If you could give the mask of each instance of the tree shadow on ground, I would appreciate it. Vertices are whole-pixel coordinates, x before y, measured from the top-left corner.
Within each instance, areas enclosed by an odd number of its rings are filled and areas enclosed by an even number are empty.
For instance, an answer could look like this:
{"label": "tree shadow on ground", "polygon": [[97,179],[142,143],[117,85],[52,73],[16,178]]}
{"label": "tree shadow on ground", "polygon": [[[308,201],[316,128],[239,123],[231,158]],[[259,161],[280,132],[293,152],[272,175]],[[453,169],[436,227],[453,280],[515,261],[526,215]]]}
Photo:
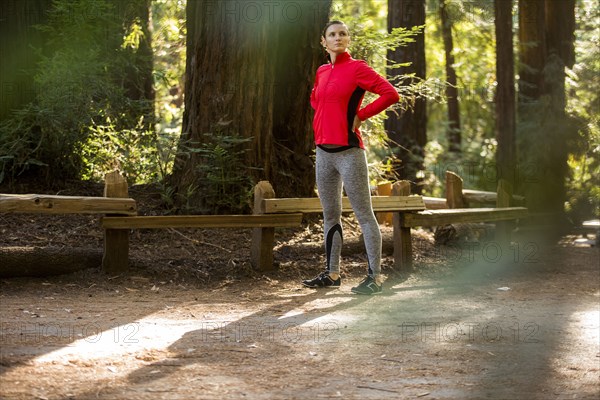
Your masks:
{"label": "tree shadow on ground", "polygon": [[[175,375],[183,368],[196,364],[207,365],[242,364],[252,358],[258,347],[282,346],[286,348],[292,348],[310,335],[312,341],[328,341],[328,335],[338,328],[335,322],[327,321],[317,321],[333,313],[351,309],[370,300],[372,296],[360,296],[328,289],[315,291],[305,295],[298,295],[275,303],[253,314],[231,321],[204,321],[201,328],[187,332],[179,339],[172,343],[166,350],[170,352],[169,356],[131,372],[125,379],[129,383],[121,387],[112,386],[101,393],[103,397],[122,394],[124,387],[143,385]],[[297,311],[312,302],[324,298],[341,301],[325,308],[319,308],[306,311]],[[263,363],[278,363],[278,352],[267,355],[263,352],[260,356]],[[97,390],[82,394],[77,397],[98,396]]]}

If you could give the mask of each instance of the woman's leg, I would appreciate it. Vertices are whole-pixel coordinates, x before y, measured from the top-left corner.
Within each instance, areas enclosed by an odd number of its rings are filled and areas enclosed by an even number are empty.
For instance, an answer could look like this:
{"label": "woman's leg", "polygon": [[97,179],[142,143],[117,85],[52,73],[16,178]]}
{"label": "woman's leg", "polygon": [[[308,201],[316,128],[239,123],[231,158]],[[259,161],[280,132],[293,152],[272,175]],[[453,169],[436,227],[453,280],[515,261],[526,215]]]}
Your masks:
{"label": "woman's leg", "polygon": [[382,243],[380,227],[373,211],[371,200],[368,170],[365,151],[358,148],[353,148],[340,153],[343,157],[338,160],[338,170],[342,177],[344,189],[349,199],[356,217],[361,227],[368,259],[368,275],[375,278],[381,273],[381,253]]}
{"label": "woman's leg", "polygon": [[317,147],[316,154],[316,180],[319,196],[323,209],[325,246],[327,261],[327,271],[334,274],[339,274],[339,268],[343,238],[343,234],[341,225],[342,203],[342,180],[338,171],[336,159],[343,153],[329,153]]}

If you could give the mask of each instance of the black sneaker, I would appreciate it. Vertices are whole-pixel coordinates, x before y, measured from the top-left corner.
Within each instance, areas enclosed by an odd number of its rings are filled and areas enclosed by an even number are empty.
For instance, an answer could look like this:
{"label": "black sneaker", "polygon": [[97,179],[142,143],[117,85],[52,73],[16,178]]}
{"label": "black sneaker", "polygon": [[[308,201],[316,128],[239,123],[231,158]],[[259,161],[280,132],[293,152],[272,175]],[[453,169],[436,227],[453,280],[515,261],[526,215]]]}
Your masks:
{"label": "black sneaker", "polygon": [[374,278],[369,275],[360,282],[358,286],[351,288],[351,291],[356,294],[370,295],[382,293],[382,285],[377,284]]}
{"label": "black sneaker", "polygon": [[341,283],[341,278],[339,277],[334,281],[329,275],[329,271],[323,272],[313,279],[309,280],[305,280],[301,283],[305,286],[311,288],[334,287],[339,287]]}

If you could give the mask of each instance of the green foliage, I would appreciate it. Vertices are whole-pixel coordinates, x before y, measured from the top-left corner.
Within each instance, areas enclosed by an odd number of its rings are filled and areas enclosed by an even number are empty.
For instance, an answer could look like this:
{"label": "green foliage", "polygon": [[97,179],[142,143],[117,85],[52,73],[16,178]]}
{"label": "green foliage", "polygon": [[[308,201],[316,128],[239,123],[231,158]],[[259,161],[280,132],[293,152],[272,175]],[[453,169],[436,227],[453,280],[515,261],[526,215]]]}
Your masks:
{"label": "green foliage", "polygon": [[176,151],[178,138],[171,135],[160,134],[153,130],[146,129],[142,117],[133,129],[125,128],[118,130],[110,118],[106,118],[105,124],[96,124],[90,127],[91,134],[82,149],[82,157],[83,161],[82,174],[82,179],[91,179],[102,177],[107,173],[117,168],[126,174],[130,184],[138,184],[152,182],[162,182],[171,171]]}
{"label": "green foliage", "polygon": [[495,158],[497,143],[496,138],[484,138],[481,143],[470,142],[463,146],[462,153],[447,152],[446,144],[436,140],[430,140],[425,147],[425,155],[424,164],[427,170],[420,172],[426,194],[436,197],[445,197],[445,171],[451,171],[457,173],[463,180],[464,187],[470,189],[475,188],[479,190],[496,191],[497,180]]}
{"label": "green foliage", "polygon": [[[411,109],[417,97],[427,98],[428,129],[427,133],[429,142],[424,160],[419,159],[419,151],[411,151],[415,158],[409,163],[418,165],[424,162],[425,170],[418,173],[423,182],[426,194],[442,194],[446,168],[455,171],[465,178],[465,184],[483,190],[495,190],[495,143],[493,94],[495,87],[495,50],[493,8],[486,2],[477,3],[451,2],[451,19],[453,23],[456,67],[458,71],[463,147],[461,155],[448,154],[446,132],[447,120],[445,90],[445,55],[442,41],[437,1],[431,1],[427,3],[426,27],[415,27],[410,30],[399,28],[387,33],[387,3],[375,1],[334,3],[332,17],[346,22],[351,31],[352,40],[350,51],[356,58],[364,59],[382,74],[401,65],[392,65],[387,58],[387,52],[414,41],[415,36],[425,31],[427,78],[408,86],[402,84],[408,76],[403,75],[391,80],[401,96],[401,101],[392,108],[397,112]],[[393,158],[384,128],[385,112],[367,120],[361,129],[367,144],[371,177],[373,181],[394,179],[390,173],[392,165],[398,161]],[[367,93],[365,103],[372,101],[375,96]]]}
{"label": "green foliage", "polygon": [[495,48],[493,6],[491,2],[467,2],[447,1],[449,19],[452,24],[455,63],[454,66],[457,72],[462,142],[462,155],[451,155],[441,149],[448,149],[446,132],[448,124],[445,94],[445,54],[441,30],[441,24],[437,1],[429,1],[427,6],[426,25],[426,44],[427,75],[435,88],[428,103],[428,120],[427,133],[430,143],[427,150],[439,149],[431,154],[427,154],[425,163],[426,175],[425,193],[438,195],[442,192],[446,169],[456,172],[465,180],[465,187],[495,191],[495,132],[493,95],[495,88]]}
{"label": "green foliage", "polygon": [[203,160],[197,166],[205,180],[198,183],[198,189],[203,193],[204,209],[200,212],[223,213],[244,213],[249,211],[252,188],[252,179],[247,173],[247,168],[244,163],[247,150],[246,144],[251,141],[251,138],[243,138],[237,135],[229,135],[222,131],[222,127],[217,127],[214,133],[205,133],[206,141],[199,146],[189,146],[187,151],[200,154]]}
{"label": "green foliage", "polygon": [[171,0],[155,0],[151,2],[152,20],[152,37],[155,97],[155,108],[157,117],[156,128],[163,135],[178,139],[181,132],[183,109],[183,103],[186,56],[186,31],[185,18],[186,0],[175,1]]}
{"label": "green foliage", "polygon": [[15,112],[13,117],[0,123],[0,150],[3,174],[0,178],[14,179],[23,172],[30,169],[34,172],[43,167],[48,180],[55,181],[80,177],[83,170],[93,171],[95,166],[85,167],[86,161],[96,165],[100,162],[89,149],[85,149],[88,139],[103,128],[95,122],[110,120],[114,131],[120,131],[123,127],[134,126],[141,115],[148,115],[148,100],[133,100],[125,95],[124,66],[129,65],[132,54],[131,48],[140,35],[126,36],[127,46],[123,47],[123,17],[114,6],[119,2],[108,0],[56,0],[50,10],[48,24],[38,27],[46,34],[47,42],[35,76],[36,98],[32,104]]}

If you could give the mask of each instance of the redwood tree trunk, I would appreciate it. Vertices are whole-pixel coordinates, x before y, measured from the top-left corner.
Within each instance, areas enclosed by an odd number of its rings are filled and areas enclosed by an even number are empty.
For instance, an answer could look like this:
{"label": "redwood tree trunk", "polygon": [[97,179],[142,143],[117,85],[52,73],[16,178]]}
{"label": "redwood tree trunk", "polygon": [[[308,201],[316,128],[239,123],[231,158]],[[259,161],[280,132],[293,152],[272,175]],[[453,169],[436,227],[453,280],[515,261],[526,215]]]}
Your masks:
{"label": "redwood tree trunk", "polygon": [[565,67],[573,67],[574,60],[575,0],[546,0],[546,62],[543,73],[544,85],[544,93],[549,100],[549,108],[542,124],[546,139],[549,143],[549,153],[541,167],[545,174],[543,181],[543,197],[542,210],[558,215],[563,215],[566,196],[565,182],[568,174],[568,169],[569,135],[576,135],[576,129],[571,123],[565,111],[566,103],[565,81],[566,77]]}
{"label": "redwood tree trunk", "polygon": [[446,62],[446,78],[447,82],[446,89],[448,121],[447,133],[448,147],[448,151],[457,153],[461,152],[461,139],[460,116],[460,111],[458,98],[457,77],[456,71],[454,67],[453,42],[452,35],[452,22],[448,16],[445,0],[440,0],[440,14],[442,33],[444,45]]}
{"label": "redwood tree trunk", "polygon": [[514,80],[514,60],[512,34],[512,0],[495,0],[495,14],[496,52],[496,77],[497,81],[496,104],[496,136],[498,144],[496,156],[498,180],[502,180],[513,186],[514,178],[516,163],[516,143],[515,139],[516,123],[516,108]]}
{"label": "redwood tree trunk", "polygon": [[[273,112],[273,128],[271,142],[271,157],[268,163],[269,170],[256,178],[271,180],[277,196],[288,197],[310,197],[315,195],[315,176],[312,156],[314,151],[314,136],[312,127],[313,111],[309,101],[316,69],[326,61],[320,41],[322,29],[328,19],[331,1],[314,0],[316,1],[290,2],[302,6],[303,17],[296,20],[291,5],[288,18],[284,18],[278,28],[278,46],[271,50],[269,57],[275,64],[275,78]],[[301,46],[291,45],[300,42]]]}
{"label": "redwood tree trunk", "polygon": [[543,91],[543,70],[545,63],[546,48],[545,25],[545,0],[519,0],[519,84],[519,103],[520,105],[532,102],[536,102],[539,98]]}
{"label": "redwood tree trunk", "polygon": [[554,214],[552,220],[559,227],[566,197],[565,182],[568,172],[567,166],[569,135],[576,135],[576,128],[572,126],[565,110],[566,105],[565,82],[565,67],[574,65],[574,54],[575,0],[519,0],[519,42],[520,55],[519,108],[520,136],[519,140],[521,164],[519,174],[521,190],[526,197],[528,208],[533,212]]}
{"label": "redwood tree trunk", "polygon": [[547,50],[548,54],[556,52],[566,66],[570,68],[573,67],[575,60],[574,43],[575,19],[575,0],[546,0],[545,5],[546,11],[545,15],[546,19],[546,24]]}
{"label": "redwood tree trunk", "polygon": [[[188,43],[187,48],[185,102],[181,143],[182,156],[177,159],[172,180],[177,191],[182,194],[195,185],[202,185],[204,178],[197,167],[202,161],[201,154],[186,151],[183,145],[197,147],[211,138],[203,134],[237,136],[250,139],[245,165],[245,173],[255,180],[271,180],[278,195],[308,196],[314,190],[314,169],[311,159],[313,141],[309,97],[314,73],[322,55],[319,45],[320,31],[328,16],[330,1],[310,1],[256,2],[234,1],[205,2],[191,0],[187,4]],[[202,194],[200,189],[187,199],[189,205],[202,207]]]}
{"label": "redwood tree trunk", "polygon": [[548,143],[545,139],[540,141],[545,135],[542,127],[544,102],[540,100],[545,90],[543,73],[546,61],[545,6],[545,0],[518,0],[519,23],[518,38],[519,59],[518,104],[518,146],[519,168],[515,190],[527,198],[529,208],[538,209],[537,205],[543,197],[540,179],[541,164],[548,150],[536,151],[530,151],[541,143]]}
{"label": "redwood tree trunk", "polygon": [[[417,172],[423,169],[423,149],[427,141],[426,130],[427,119],[426,114],[426,99],[422,97],[415,97],[411,108],[397,115],[393,112],[389,112],[385,125],[395,156],[401,160],[401,164],[395,167],[394,171],[398,179],[409,180],[418,184],[413,192],[420,193],[420,187],[418,183]],[[424,32],[415,37],[415,41],[388,53],[388,58],[396,63],[404,63],[411,62],[410,66],[391,70],[387,73],[390,77],[410,74],[414,74],[415,78],[404,78],[402,84],[410,85],[415,80],[424,79],[426,74],[425,51],[425,43]],[[409,28],[425,24],[425,0],[388,0],[388,30],[398,27],[404,27]]]}

